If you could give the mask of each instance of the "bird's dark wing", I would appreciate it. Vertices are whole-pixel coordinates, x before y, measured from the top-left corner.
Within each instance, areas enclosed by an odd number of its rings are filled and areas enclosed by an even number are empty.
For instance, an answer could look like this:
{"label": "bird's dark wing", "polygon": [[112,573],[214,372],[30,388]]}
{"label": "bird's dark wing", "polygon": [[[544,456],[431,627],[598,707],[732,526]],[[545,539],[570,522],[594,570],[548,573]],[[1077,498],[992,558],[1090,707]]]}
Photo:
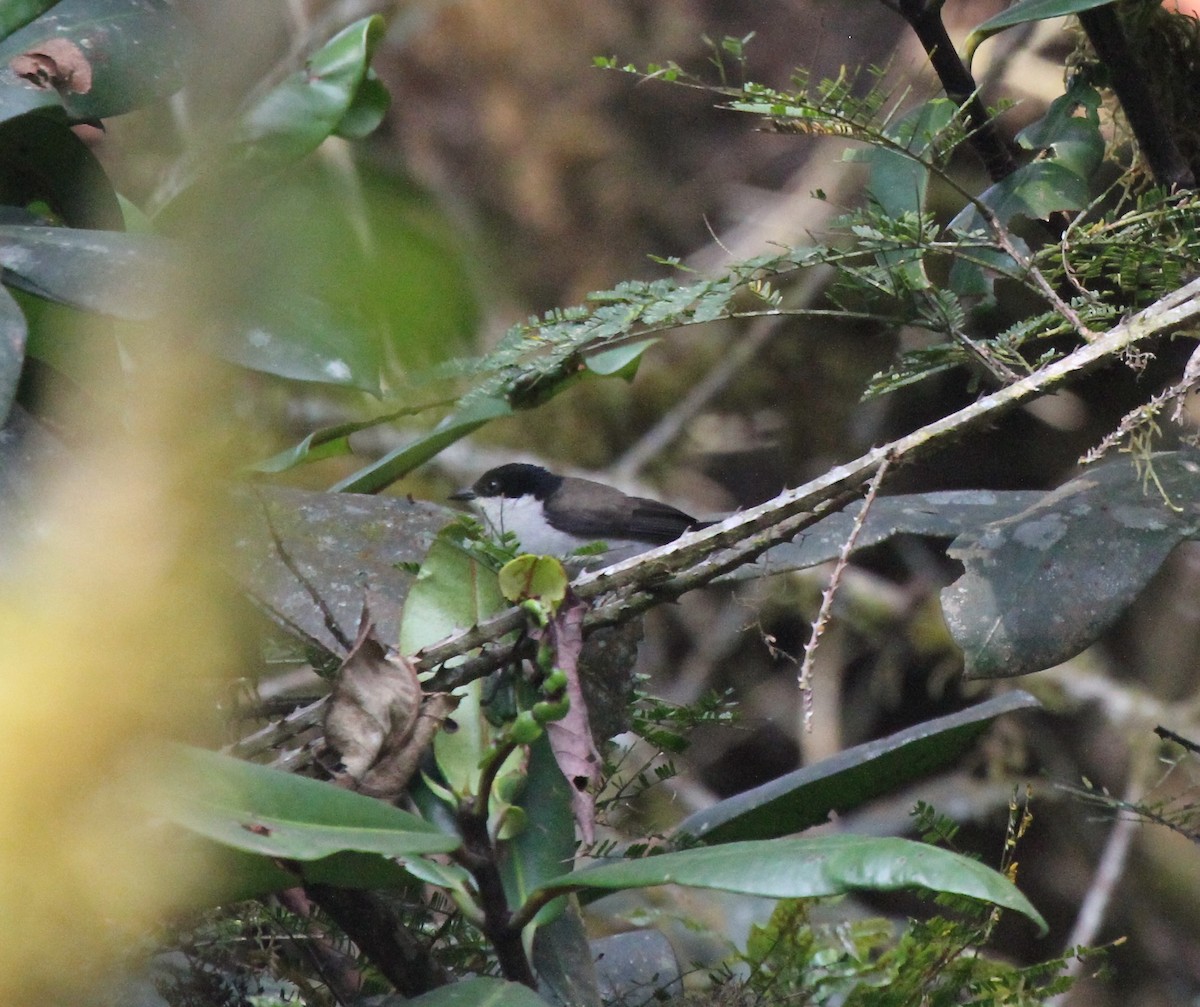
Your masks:
{"label": "bird's dark wing", "polygon": [[629,539],[656,545],[668,543],[699,524],[695,518],[667,504],[646,498],[629,497],[614,488],[590,482],[588,497],[569,495],[565,487],[558,496],[557,506],[547,506],[546,518],[553,527],[586,539],[602,540]]}

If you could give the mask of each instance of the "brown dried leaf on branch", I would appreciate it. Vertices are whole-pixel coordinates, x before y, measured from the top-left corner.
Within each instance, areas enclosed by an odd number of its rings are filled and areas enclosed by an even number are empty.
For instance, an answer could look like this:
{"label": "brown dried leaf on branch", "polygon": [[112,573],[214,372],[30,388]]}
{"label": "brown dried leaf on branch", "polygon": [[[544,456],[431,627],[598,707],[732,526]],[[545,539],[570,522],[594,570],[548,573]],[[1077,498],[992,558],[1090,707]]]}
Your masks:
{"label": "brown dried leaf on branch", "polygon": [[326,754],[320,760],[330,767],[337,785],[385,800],[394,800],[404,792],[422,755],[459,701],[447,693],[424,694],[414,669],[404,658],[392,654],[373,636],[373,624],[364,616],[356,642],[338,672],[324,721]]}

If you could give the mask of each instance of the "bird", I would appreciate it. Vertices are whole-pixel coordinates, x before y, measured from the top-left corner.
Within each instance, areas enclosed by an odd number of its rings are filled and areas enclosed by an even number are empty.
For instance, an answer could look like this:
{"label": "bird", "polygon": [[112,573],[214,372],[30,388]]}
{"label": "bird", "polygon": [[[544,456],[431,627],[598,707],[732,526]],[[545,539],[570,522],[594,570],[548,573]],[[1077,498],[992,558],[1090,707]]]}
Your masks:
{"label": "bird", "polygon": [[613,563],[677,539],[686,532],[710,525],[672,506],[652,499],[628,495],[615,488],[593,480],[558,475],[534,464],[508,463],[486,471],[472,486],[453,493],[449,499],[467,503],[482,517],[492,534],[514,533],[524,551],[567,559],[584,547],[600,541],[604,544],[603,563]]}

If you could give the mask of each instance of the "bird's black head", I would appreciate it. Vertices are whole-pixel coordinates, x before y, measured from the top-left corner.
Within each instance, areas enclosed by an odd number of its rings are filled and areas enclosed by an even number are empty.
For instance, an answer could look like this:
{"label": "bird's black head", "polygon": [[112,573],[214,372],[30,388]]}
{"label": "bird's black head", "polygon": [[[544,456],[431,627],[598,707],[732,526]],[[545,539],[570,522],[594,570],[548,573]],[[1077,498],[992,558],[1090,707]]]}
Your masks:
{"label": "bird's black head", "polygon": [[517,498],[530,495],[543,501],[562,484],[563,478],[537,465],[521,463],[510,463],[488,470],[473,484],[472,490],[476,497],[494,497]]}

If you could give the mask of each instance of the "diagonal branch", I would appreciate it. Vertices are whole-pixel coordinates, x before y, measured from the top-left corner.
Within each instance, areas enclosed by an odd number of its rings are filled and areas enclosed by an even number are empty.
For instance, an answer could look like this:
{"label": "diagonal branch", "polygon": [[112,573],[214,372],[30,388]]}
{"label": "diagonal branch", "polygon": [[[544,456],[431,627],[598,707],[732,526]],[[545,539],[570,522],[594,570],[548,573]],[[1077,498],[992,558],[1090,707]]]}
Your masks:
{"label": "diagonal branch", "polygon": [[[1200,280],[1194,280],[1057,361],[945,417],[830,470],[807,483],[705,529],[685,535],[674,542],[599,571],[582,575],[572,586],[578,597],[594,604],[584,620],[585,632],[619,621],[708,583],[755,559],[772,546],[791,539],[805,527],[853,497],[887,459],[896,464],[925,457],[946,442],[994,421],[1000,415],[1114,358],[1132,346],[1166,334],[1183,324],[1200,318]],[[516,608],[422,650],[414,657],[419,671],[431,671],[482,646],[482,652],[450,668],[442,668],[430,687],[446,691],[486,674],[513,658],[513,645],[500,640],[523,624],[524,614]]]}
{"label": "diagonal branch", "polygon": [[[947,442],[995,421],[1000,415],[1100,365],[1115,360],[1126,350],[1200,319],[1200,282],[1197,278],[1064,357],[958,411],[828,471],[814,480],[701,531],[690,533],[672,543],[579,578],[572,587],[578,597],[593,605],[584,618],[584,633],[625,620],[660,603],[717,580],[721,576],[758,558],[773,545],[793,539],[803,529],[855,497],[885,462],[895,464],[928,456]],[[426,688],[447,691],[483,676],[512,660],[516,646],[504,639],[526,623],[523,610],[515,608],[421,650],[412,658],[419,672],[436,672]],[[304,713],[317,720],[323,703],[314,703]],[[283,741],[292,732],[279,729],[276,741]],[[257,739],[259,747],[272,743],[264,736]],[[471,655],[450,667],[447,663]]]}

